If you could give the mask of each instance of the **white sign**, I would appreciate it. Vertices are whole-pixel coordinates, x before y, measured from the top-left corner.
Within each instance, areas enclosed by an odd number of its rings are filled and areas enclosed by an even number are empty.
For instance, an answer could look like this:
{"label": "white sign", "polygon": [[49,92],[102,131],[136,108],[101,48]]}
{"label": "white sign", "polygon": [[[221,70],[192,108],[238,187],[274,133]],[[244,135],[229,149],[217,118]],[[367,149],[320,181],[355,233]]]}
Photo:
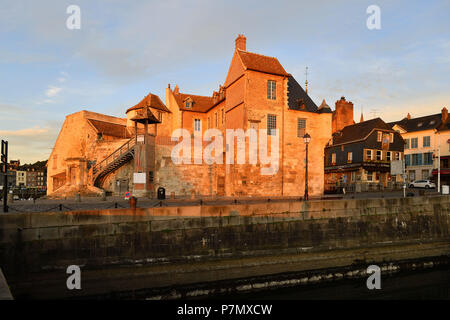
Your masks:
{"label": "white sign", "polygon": [[135,184],[137,183],[141,184],[145,184],[146,182],[146,174],[144,173],[134,173],[133,176],[133,180]]}
{"label": "white sign", "polygon": [[137,142],[142,142],[143,144],[144,140],[144,135],[138,135],[137,138]]}
{"label": "white sign", "polygon": [[390,164],[391,171],[391,175],[403,174],[403,160],[393,160],[395,161],[391,161],[391,166]]}

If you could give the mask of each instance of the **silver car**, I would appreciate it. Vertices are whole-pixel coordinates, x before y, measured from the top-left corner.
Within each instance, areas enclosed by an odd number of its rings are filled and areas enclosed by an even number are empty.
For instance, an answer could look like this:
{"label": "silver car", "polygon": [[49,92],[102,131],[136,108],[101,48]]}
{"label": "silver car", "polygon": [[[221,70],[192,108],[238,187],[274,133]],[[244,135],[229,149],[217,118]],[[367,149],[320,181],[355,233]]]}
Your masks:
{"label": "silver car", "polygon": [[418,180],[414,181],[409,184],[409,188],[426,188],[424,189],[436,188],[436,187],[435,183],[430,180]]}

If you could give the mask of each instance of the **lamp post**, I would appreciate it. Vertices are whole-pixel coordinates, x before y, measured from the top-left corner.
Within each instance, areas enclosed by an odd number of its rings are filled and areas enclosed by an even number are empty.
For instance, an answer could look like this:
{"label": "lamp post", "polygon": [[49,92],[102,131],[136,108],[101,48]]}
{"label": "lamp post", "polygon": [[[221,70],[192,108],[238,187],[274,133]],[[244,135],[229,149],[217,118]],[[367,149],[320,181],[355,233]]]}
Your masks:
{"label": "lamp post", "polygon": [[310,135],[307,133],[305,133],[305,134],[303,137],[306,147],[306,151],[305,170],[305,187],[304,200],[307,201],[308,199],[308,145],[311,139]]}

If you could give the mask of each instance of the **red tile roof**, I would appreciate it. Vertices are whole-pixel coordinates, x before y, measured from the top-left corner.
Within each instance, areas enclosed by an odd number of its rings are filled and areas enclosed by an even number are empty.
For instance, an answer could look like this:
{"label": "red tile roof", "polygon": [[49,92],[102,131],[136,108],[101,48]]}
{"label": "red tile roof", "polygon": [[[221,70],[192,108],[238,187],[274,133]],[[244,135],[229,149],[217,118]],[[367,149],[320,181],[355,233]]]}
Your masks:
{"label": "red tile roof", "polygon": [[[180,109],[180,110],[187,111],[200,112],[204,113],[206,112],[214,106],[215,102],[213,97],[205,96],[194,95],[182,93],[174,93],[174,96],[177,102]],[[193,104],[191,108],[186,108],[185,103],[186,98],[191,98],[193,102]]]}
{"label": "red tile roof", "polygon": [[262,55],[245,51],[240,50],[238,49],[237,51],[243,63],[245,68],[249,70],[258,71],[266,73],[278,75],[287,76],[289,75],[284,69],[280,63],[277,58]]}
{"label": "red tile roof", "polygon": [[171,112],[162,102],[160,98],[156,95],[149,93],[146,97],[133,107],[129,108],[126,112],[127,113],[132,110],[142,109],[148,107],[149,107],[160,110],[166,112]]}
{"label": "red tile roof", "polygon": [[109,122],[101,121],[99,120],[89,119],[87,120],[91,123],[98,133],[103,133],[101,134],[120,138],[129,138],[131,137],[128,131],[126,125],[122,125]]}

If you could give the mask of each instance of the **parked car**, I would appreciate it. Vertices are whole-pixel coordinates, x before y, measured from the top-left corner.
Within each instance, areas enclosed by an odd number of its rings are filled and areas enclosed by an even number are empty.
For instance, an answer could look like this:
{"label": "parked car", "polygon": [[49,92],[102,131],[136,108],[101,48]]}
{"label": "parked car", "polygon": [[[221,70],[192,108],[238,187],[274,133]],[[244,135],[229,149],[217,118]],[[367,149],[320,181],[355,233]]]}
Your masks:
{"label": "parked car", "polygon": [[414,181],[409,184],[409,188],[424,188],[428,189],[432,188],[436,188],[436,187],[435,183],[430,180],[417,180],[415,181]]}

